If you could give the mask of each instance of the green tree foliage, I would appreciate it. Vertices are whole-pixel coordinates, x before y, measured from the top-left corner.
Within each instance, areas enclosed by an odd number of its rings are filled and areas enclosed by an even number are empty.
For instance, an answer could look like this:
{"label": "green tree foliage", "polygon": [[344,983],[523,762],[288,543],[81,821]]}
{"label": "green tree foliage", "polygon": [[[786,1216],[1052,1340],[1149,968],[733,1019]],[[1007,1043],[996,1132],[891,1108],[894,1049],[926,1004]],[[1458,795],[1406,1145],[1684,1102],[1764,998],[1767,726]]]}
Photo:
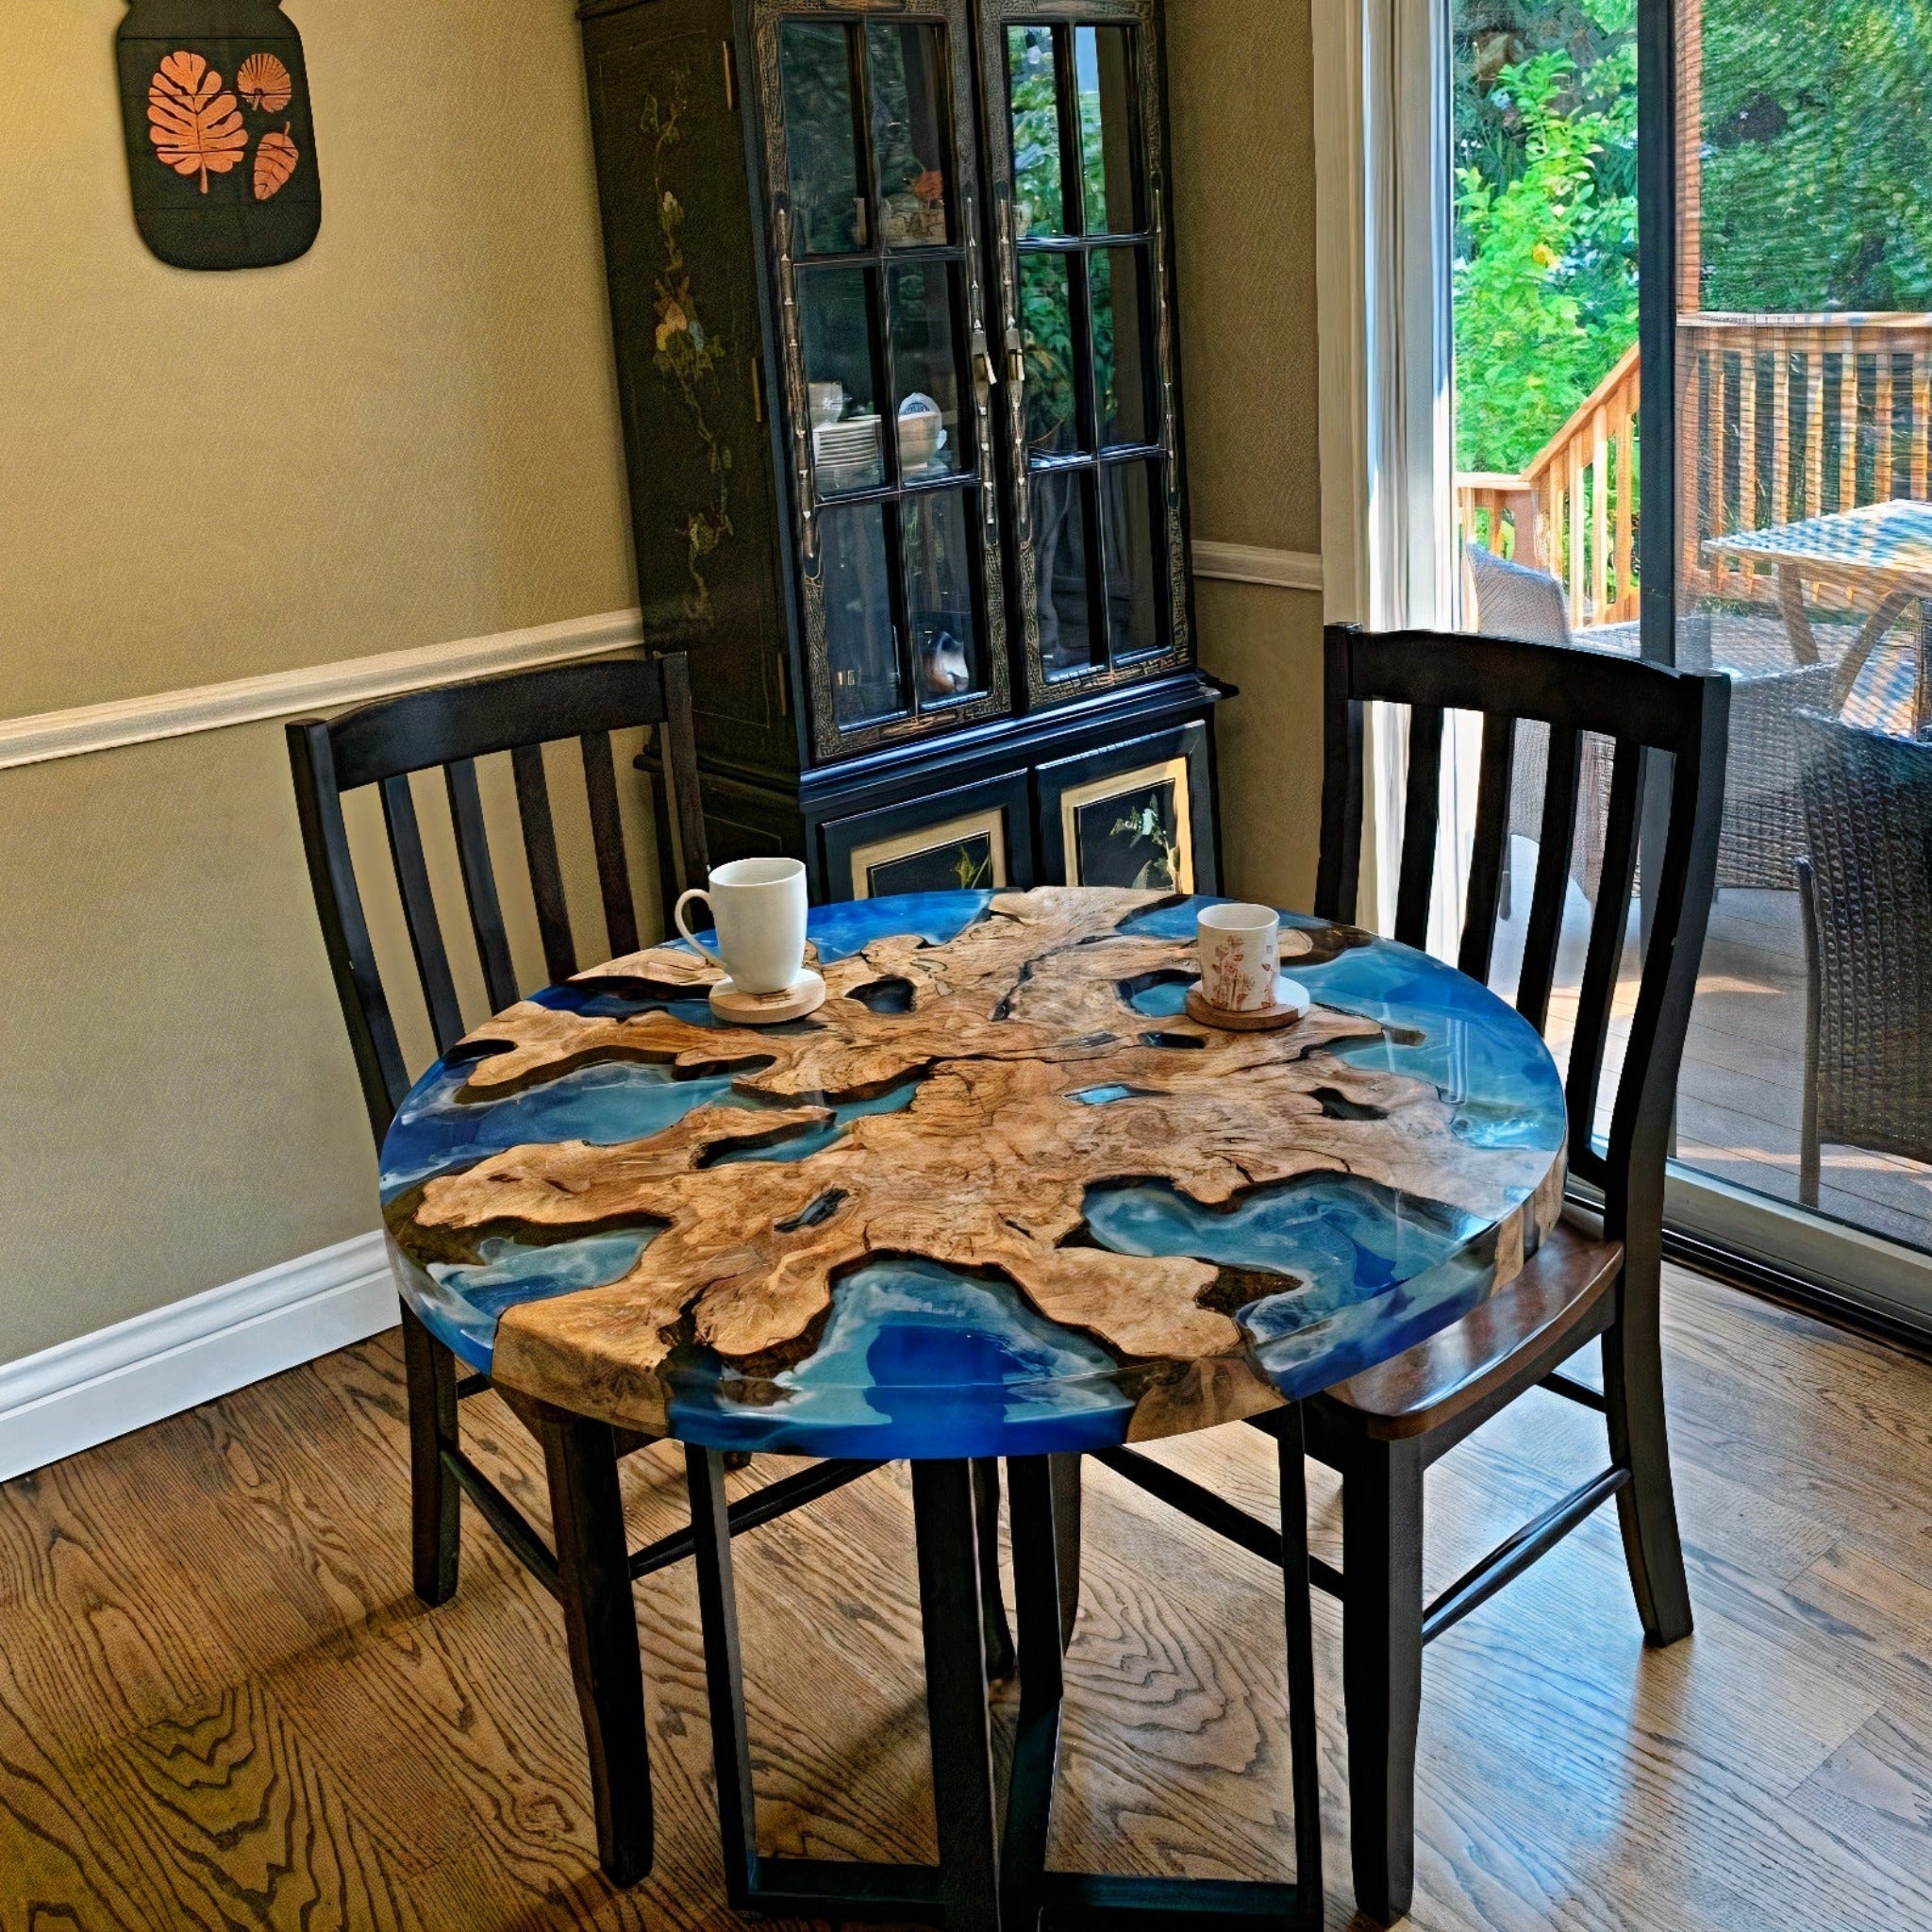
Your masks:
{"label": "green tree foliage", "polygon": [[1457,0],[1455,20],[1456,226],[1454,262],[1458,468],[1515,472],[1528,461],[1637,339],[1635,0]]}
{"label": "green tree foliage", "polygon": [[1704,0],[1701,306],[1707,308],[1779,312],[1925,309],[1932,299],[1932,0],[1807,0],[1803,7],[1755,0]]}
{"label": "green tree foliage", "polygon": [[[1456,301],[1458,464],[1464,469],[1520,470],[1636,337],[1634,0],[1455,0]],[[1769,312],[1932,309],[1932,0],[1702,0],[1701,302],[1706,309]]]}

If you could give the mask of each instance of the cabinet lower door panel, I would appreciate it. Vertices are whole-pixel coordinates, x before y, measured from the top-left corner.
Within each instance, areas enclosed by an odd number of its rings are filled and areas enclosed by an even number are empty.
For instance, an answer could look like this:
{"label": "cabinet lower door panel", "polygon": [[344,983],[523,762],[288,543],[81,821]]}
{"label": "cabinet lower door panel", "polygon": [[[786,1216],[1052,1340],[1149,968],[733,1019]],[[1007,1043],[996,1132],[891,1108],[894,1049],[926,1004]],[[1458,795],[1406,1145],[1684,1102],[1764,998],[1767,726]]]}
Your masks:
{"label": "cabinet lower door panel", "polygon": [[826,896],[833,899],[878,897],[895,893],[1024,888],[1034,883],[1033,842],[1027,774],[1022,773],[833,820],[822,826]]}

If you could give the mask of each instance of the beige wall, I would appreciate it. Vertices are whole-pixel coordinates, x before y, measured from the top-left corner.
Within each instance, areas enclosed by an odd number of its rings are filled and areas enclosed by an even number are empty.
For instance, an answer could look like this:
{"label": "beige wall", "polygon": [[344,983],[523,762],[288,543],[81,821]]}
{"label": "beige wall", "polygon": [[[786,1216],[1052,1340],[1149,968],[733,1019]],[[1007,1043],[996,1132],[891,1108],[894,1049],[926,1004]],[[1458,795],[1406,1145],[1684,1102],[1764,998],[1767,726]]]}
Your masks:
{"label": "beige wall", "polygon": [[[634,602],[576,31],[569,0],[291,0],[311,65],[325,200],[324,230],[310,256],[275,271],[191,275],[155,262],[132,229],[111,51],[123,0],[6,0],[16,71],[61,80],[14,91],[0,135],[0,717],[51,709],[608,610]],[[267,724],[0,773],[0,1191],[10,1207],[0,1279],[0,1363],[373,1226],[373,1159],[302,872],[279,727]],[[1198,537],[1298,552],[1318,547],[1306,9],[1171,0],[1174,163],[1194,525]],[[1305,905],[1313,870],[1319,598],[1204,581],[1198,607],[1206,662],[1244,690],[1222,716],[1224,817],[1234,890]]]}
{"label": "beige wall", "polygon": [[[1244,0],[1168,0],[1168,44],[1184,394],[1194,538],[1307,554],[1320,549],[1310,44],[1307,6],[1255,6]],[[1322,601],[1316,593],[1203,580],[1196,585],[1201,650],[1207,668],[1240,687],[1242,696],[1221,708],[1220,726],[1222,812],[1227,891],[1302,909],[1310,905],[1318,843]]]}
{"label": "beige wall", "polygon": [[[57,708],[622,608],[634,599],[577,30],[569,0],[291,0],[310,69],[325,212],[316,247],[289,266],[226,275],[176,272],[149,256],[132,225],[113,55],[123,0],[6,0],[7,44],[20,75],[0,130],[0,717]],[[0,1362],[373,1226],[373,1161],[302,871],[279,727],[264,724],[6,772],[0,775],[0,1187],[9,1209],[0,1280]]]}
{"label": "beige wall", "polygon": [[0,773],[0,887],[8,911],[0,942],[0,1166],[11,1222],[0,1271],[0,1359],[25,1353],[350,1236],[373,1225],[374,1155],[308,894],[278,726],[265,724]]}
{"label": "beige wall", "polygon": [[280,268],[216,275],[171,270],[148,254],[133,228],[113,54],[123,0],[5,0],[6,45],[18,75],[0,129],[0,716],[38,711],[489,632],[634,603],[577,32],[569,0],[290,0],[309,64],[324,201],[323,230],[308,256]]}

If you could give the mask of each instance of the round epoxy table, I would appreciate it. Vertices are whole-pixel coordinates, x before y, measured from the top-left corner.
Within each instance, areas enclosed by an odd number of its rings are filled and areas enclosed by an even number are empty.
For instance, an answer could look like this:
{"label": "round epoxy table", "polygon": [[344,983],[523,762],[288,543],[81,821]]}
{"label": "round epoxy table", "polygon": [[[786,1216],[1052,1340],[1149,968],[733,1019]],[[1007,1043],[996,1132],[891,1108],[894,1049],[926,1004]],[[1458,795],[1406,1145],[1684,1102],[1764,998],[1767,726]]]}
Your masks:
{"label": "round epoxy table", "polygon": [[[1198,902],[1145,891],[1055,888],[854,901],[815,909],[809,929],[830,997],[807,1020],[754,1030],[717,1022],[704,995],[714,970],[684,947],[655,948],[580,974],[482,1025],[417,1082],[385,1141],[380,1180],[401,1291],[434,1335],[514,1394],[687,1445],[731,1899],[775,1912],[905,1914],[968,1927],[1032,1923],[1041,1908],[1116,1921],[1136,1910],[1306,1918],[1320,1887],[1227,1887],[1041,1873],[1058,1707],[1059,1573],[1069,1567],[1064,1500],[1079,1454],[1249,1417],[1278,1437],[1284,1483],[1300,1490],[1299,1399],[1400,1354],[1507,1284],[1561,1210],[1566,1125],[1562,1084],[1540,1036],[1490,991],[1430,958],[1353,929],[1283,915],[1283,965],[1313,996],[1307,1018],[1278,1033],[1219,1032],[1186,1017]],[[762,1859],[755,1852],[722,1470],[724,1451],[774,1451],[865,1462],[912,1458],[941,1857],[936,1869]],[[984,1683],[974,1464],[1008,1460],[1022,1684],[1021,1741],[1004,1826],[995,1815]],[[1297,1739],[1297,1840],[1312,1780],[1312,1729]],[[1291,1704],[1313,1720],[1291,1607]]]}

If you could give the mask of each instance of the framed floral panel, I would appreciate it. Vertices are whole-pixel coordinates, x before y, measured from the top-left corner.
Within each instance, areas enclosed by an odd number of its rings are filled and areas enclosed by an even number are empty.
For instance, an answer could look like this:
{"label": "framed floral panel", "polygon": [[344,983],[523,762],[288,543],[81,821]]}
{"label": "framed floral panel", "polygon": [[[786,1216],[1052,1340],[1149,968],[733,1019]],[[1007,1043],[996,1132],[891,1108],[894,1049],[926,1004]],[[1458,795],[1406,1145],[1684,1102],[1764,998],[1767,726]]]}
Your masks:
{"label": "framed floral panel", "polygon": [[1182,756],[1070,788],[1060,793],[1061,832],[1069,884],[1193,892],[1194,883],[1189,759]]}
{"label": "framed floral panel", "polygon": [[1008,884],[1006,813],[996,807],[853,849],[850,863],[852,898],[862,899],[911,892],[1001,889]]}
{"label": "framed floral panel", "polygon": [[1038,859],[1041,882],[1213,894],[1221,890],[1215,855],[1212,773],[1206,724],[1198,720],[1039,766],[1036,779]]}
{"label": "framed floral panel", "polygon": [[1035,883],[1029,826],[1030,795],[1024,773],[1012,773],[941,792],[906,798],[823,824],[824,891],[832,897],[874,898],[899,893],[1023,889]]}

